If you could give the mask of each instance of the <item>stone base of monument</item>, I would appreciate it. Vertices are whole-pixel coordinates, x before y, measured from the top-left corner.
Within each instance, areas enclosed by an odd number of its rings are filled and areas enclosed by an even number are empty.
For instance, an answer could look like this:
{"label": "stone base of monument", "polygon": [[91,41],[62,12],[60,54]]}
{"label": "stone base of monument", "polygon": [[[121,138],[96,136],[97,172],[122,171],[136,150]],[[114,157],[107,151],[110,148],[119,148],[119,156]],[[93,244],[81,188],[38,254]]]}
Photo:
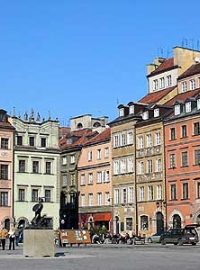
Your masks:
{"label": "stone base of monument", "polygon": [[54,257],[55,255],[54,233],[54,231],[53,230],[45,229],[25,229],[24,232],[23,251],[23,255],[26,257]]}

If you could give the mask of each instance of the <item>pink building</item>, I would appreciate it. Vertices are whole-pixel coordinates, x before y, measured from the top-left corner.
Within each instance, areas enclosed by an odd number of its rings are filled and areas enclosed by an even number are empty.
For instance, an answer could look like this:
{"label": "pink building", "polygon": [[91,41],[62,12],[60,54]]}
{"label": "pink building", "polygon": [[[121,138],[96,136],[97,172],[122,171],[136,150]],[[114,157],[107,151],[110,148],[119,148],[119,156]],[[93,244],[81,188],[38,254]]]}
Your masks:
{"label": "pink building", "polygon": [[1,109],[0,110],[0,226],[4,227],[5,226],[8,230],[11,224],[14,222],[13,217],[13,161],[13,147],[14,129],[8,121],[8,116],[6,111]]}

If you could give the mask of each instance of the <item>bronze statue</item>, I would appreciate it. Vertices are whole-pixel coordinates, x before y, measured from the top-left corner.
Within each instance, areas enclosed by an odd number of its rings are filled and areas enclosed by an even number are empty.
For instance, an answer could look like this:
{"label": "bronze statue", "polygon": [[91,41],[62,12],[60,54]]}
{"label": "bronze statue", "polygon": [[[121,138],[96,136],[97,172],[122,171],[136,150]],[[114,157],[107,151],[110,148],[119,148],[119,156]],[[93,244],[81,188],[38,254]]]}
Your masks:
{"label": "bronze statue", "polygon": [[48,226],[46,215],[41,216],[41,212],[43,208],[43,199],[41,198],[39,198],[39,203],[38,203],[34,205],[32,210],[35,212],[35,215],[31,222],[31,226],[29,227],[34,228],[39,228],[37,229],[43,228],[47,228]]}

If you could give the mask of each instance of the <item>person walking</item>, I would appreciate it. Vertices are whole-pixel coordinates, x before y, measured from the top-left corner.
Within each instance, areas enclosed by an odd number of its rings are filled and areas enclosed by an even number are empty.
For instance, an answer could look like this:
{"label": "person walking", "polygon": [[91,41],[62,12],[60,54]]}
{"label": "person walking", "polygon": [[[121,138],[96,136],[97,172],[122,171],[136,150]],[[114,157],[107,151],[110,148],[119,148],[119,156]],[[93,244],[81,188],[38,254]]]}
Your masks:
{"label": "person walking", "polygon": [[8,230],[3,227],[0,232],[0,238],[2,246],[2,249],[5,250],[6,240],[8,237]]}
{"label": "person walking", "polygon": [[9,239],[9,250],[11,250],[11,246],[14,251],[15,249],[15,232],[14,228],[10,228],[9,233],[8,231]]}

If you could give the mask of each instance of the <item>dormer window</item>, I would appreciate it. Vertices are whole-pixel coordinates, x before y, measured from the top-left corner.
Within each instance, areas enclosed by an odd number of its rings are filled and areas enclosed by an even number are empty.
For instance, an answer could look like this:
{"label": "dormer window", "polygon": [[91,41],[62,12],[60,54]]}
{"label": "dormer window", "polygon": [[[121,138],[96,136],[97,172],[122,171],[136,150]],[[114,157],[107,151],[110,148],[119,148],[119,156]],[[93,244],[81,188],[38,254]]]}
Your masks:
{"label": "dormer window", "polygon": [[182,92],[186,92],[187,90],[187,82],[182,82],[181,86],[181,90]]}
{"label": "dormer window", "polygon": [[195,88],[195,80],[193,79],[191,80],[190,81],[190,90],[194,90]]}
{"label": "dormer window", "polygon": [[200,99],[197,99],[197,110],[200,110]]}
{"label": "dormer window", "polygon": [[120,108],[119,111],[119,115],[120,117],[124,116],[124,108]]}
{"label": "dormer window", "polygon": [[165,80],[163,76],[161,79],[160,77],[160,88],[164,88],[165,86]]}
{"label": "dormer window", "polygon": [[187,113],[191,112],[191,102],[186,102],[185,105],[185,112]]}
{"label": "dormer window", "polygon": [[157,109],[154,109],[154,117],[159,117],[159,108],[155,108]]}
{"label": "dormer window", "polygon": [[157,90],[158,88],[158,79],[155,79],[153,82],[153,90]]}
{"label": "dormer window", "polygon": [[175,115],[179,115],[180,113],[180,104],[176,104],[178,105],[175,105],[174,109],[174,113]]}
{"label": "dormer window", "polygon": [[170,86],[172,85],[172,79],[171,75],[168,75],[167,78],[167,85]]}
{"label": "dormer window", "polygon": [[129,114],[134,114],[134,105],[131,105],[129,108]]}
{"label": "dormer window", "polygon": [[143,120],[147,120],[149,117],[149,113],[150,112],[147,111],[143,112],[142,116]]}

